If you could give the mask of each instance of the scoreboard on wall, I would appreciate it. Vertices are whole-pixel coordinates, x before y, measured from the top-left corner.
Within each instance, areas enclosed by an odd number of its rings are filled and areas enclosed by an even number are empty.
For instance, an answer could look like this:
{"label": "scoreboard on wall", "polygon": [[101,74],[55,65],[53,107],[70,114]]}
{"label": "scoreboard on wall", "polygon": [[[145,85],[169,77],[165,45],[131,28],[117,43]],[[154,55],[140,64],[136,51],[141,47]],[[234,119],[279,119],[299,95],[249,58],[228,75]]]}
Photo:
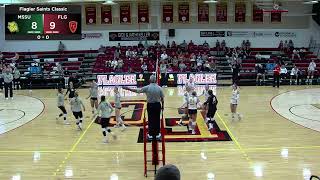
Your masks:
{"label": "scoreboard on wall", "polygon": [[81,40],[81,5],[9,5],[5,7],[5,39],[8,40]]}

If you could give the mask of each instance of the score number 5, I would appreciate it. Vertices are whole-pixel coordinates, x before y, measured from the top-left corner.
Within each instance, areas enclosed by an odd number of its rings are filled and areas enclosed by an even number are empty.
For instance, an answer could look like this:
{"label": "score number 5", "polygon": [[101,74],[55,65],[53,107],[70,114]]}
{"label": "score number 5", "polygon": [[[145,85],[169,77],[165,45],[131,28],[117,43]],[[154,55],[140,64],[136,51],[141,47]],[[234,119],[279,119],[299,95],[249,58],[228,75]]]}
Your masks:
{"label": "score number 5", "polygon": [[[31,29],[35,30],[36,28],[37,30],[37,22],[32,22],[31,25]],[[55,22],[50,22],[50,25],[49,23],[50,27],[51,30],[55,29],[56,25],[55,26]]]}

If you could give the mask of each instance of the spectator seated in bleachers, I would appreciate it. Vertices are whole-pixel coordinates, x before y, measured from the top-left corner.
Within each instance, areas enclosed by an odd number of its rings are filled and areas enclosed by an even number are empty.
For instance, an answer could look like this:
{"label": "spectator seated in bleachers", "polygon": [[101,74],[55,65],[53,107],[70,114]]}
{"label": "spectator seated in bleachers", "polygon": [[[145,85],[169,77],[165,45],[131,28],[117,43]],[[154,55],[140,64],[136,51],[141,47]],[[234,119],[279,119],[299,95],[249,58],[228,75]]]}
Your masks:
{"label": "spectator seated in bleachers", "polygon": [[282,53],[284,50],[284,45],[282,40],[281,40],[278,46],[278,48]]}
{"label": "spectator seated in bleachers", "polygon": [[111,63],[111,68],[115,69],[113,70],[117,69],[118,65],[118,63],[117,59],[113,59]]}
{"label": "spectator seated in bleachers", "polygon": [[160,57],[160,60],[163,61],[167,61],[169,57],[166,52],[167,51],[163,51],[163,52]]}
{"label": "spectator seated in bleachers", "polygon": [[256,85],[263,85],[265,82],[265,78],[266,70],[263,64],[257,64],[255,65],[256,79]]}
{"label": "spectator seated in bleachers", "polygon": [[144,63],[141,65],[141,70],[143,73],[147,73],[148,71],[148,64],[147,66],[146,62],[142,62]]}
{"label": "spectator seated in bleachers", "polygon": [[259,60],[259,62],[262,58],[262,56],[258,51],[255,56],[256,60]]}
{"label": "spectator seated in bleachers", "polygon": [[276,64],[274,62],[270,62],[270,60],[266,65],[266,69],[268,73],[273,74],[273,70],[274,70]]}
{"label": "spectator seated in bleachers", "polygon": [[285,53],[289,52],[289,47],[288,42],[289,41],[285,40],[283,47]]}
{"label": "spectator seated in bleachers", "polygon": [[144,57],[148,57],[149,53],[147,49],[144,49],[142,52],[142,56]]}
{"label": "spectator seated in bleachers", "polygon": [[184,39],[183,41],[180,45],[180,49],[181,47],[184,51],[186,49],[188,45]]}
{"label": "spectator seated in bleachers", "polygon": [[296,56],[299,58],[300,61],[301,59],[299,52],[301,52],[297,49],[294,49],[292,52],[292,57],[291,58],[293,61]]}
{"label": "spectator seated in bleachers", "polygon": [[171,48],[175,49],[176,48],[177,48],[176,42],[174,41],[172,41],[171,46]]}
{"label": "spectator seated in bleachers", "polygon": [[300,84],[299,81],[301,74],[301,73],[297,66],[295,64],[290,73],[290,85],[292,85],[294,83],[296,85]]}
{"label": "spectator seated in bleachers", "polygon": [[216,45],[215,46],[218,51],[220,50],[220,44],[219,40],[216,40]]}
{"label": "spectator seated in bleachers", "polygon": [[138,48],[144,48],[144,46],[141,41],[139,41],[138,46]]}
{"label": "spectator seated in bleachers", "polygon": [[106,48],[102,45],[101,44],[98,50],[98,54],[105,54]]}
{"label": "spectator seated in bleachers", "polygon": [[[121,48],[117,47],[115,51],[114,52],[114,58],[119,58],[121,54]],[[119,43],[118,47],[120,45]]]}
{"label": "spectator seated in bleachers", "polygon": [[127,58],[132,57],[133,57],[133,51],[131,49],[127,49],[126,53],[126,57],[129,57]]}
{"label": "spectator seated in bleachers", "polygon": [[287,74],[288,72],[286,67],[284,66],[286,65],[281,65],[280,70],[280,76],[281,80],[285,80],[287,78]]}
{"label": "spectator seated in bleachers", "polygon": [[154,45],[154,46],[158,48],[159,46],[160,48],[161,43],[160,45],[159,41],[156,41]]}
{"label": "spectator seated in bleachers", "polygon": [[299,51],[300,59],[304,59],[307,51],[303,46],[302,49],[301,47]]}
{"label": "spectator seated in bleachers", "polygon": [[222,51],[226,51],[226,47],[227,48],[225,40],[222,40],[221,45]]}
{"label": "spectator seated in bleachers", "polygon": [[289,51],[291,51],[291,53],[294,49],[294,44],[292,40],[289,40],[288,45]]}
{"label": "spectator seated in bleachers", "polygon": [[185,71],[187,67],[183,60],[182,60],[179,65],[180,72],[185,72]]}
{"label": "spectator seated in bleachers", "polygon": [[203,44],[203,47],[207,49],[208,48],[210,48],[209,43],[207,43],[206,39]]}

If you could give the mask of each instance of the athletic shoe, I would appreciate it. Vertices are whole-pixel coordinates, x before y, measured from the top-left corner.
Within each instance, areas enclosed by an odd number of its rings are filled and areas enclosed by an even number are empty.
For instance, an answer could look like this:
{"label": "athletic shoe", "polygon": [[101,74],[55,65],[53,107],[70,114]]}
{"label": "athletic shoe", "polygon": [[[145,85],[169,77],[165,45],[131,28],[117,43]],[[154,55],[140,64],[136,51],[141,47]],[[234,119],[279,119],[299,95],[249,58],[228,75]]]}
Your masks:
{"label": "athletic shoe", "polygon": [[66,125],[70,125],[70,122],[66,121],[64,121],[65,126]]}
{"label": "athletic shoe", "polygon": [[160,141],[162,136],[161,136],[160,132],[156,137],[157,140]]}
{"label": "athletic shoe", "polygon": [[13,97],[11,97],[11,100],[13,100]]}
{"label": "athletic shoe", "polygon": [[125,131],[127,127],[124,125],[122,125],[122,127],[121,131]]}
{"label": "athletic shoe", "polygon": [[82,131],[82,126],[81,128],[80,124],[78,124],[78,129]]}
{"label": "athletic shoe", "polygon": [[192,133],[193,135],[196,134],[195,130],[192,130]]}
{"label": "athletic shoe", "polygon": [[4,99],[8,100],[8,98],[6,98]]}
{"label": "athletic shoe", "polygon": [[57,122],[59,119],[59,117],[56,117]]}
{"label": "athletic shoe", "polygon": [[179,126],[183,126],[185,125],[181,122],[179,122],[178,124]]}
{"label": "athletic shoe", "polygon": [[208,129],[210,132],[213,128],[213,127],[212,123],[209,123],[209,127]]}
{"label": "athletic shoe", "polygon": [[104,139],[102,142],[106,144],[109,143],[108,139]]}
{"label": "athletic shoe", "polygon": [[242,115],[240,114],[238,114],[238,120],[240,121],[242,119]]}
{"label": "athletic shoe", "polygon": [[147,138],[150,142],[153,138],[151,135],[147,134]]}
{"label": "athletic shoe", "polygon": [[115,127],[113,128],[119,128],[119,125],[117,124],[113,126]]}

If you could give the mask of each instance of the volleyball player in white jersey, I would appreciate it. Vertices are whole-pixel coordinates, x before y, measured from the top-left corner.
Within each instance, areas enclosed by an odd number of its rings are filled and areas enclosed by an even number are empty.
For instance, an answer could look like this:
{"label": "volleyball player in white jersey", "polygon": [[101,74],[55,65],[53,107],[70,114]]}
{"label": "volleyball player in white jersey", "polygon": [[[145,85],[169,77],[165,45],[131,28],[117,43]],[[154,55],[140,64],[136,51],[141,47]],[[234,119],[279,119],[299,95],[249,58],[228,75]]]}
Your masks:
{"label": "volleyball player in white jersey", "polygon": [[78,126],[79,130],[82,130],[83,116],[82,110],[85,111],[85,107],[82,101],[78,96],[78,92],[75,92],[74,96],[75,97],[71,98],[70,103],[71,109],[76,120],[76,125]]}
{"label": "volleyball player in white jersey", "polygon": [[195,130],[197,114],[198,105],[200,102],[195,91],[194,90],[188,100],[188,113],[190,118],[189,121],[189,129],[191,129],[193,135],[194,133],[195,135]]}
{"label": "volleyball player in white jersey", "polygon": [[67,112],[65,108],[64,102],[64,98],[63,89],[61,88],[58,89],[57,100],[57,104],[58,108],[62,111],[56,119],[57,120],[61,117],[63,116],[64,122],[64,124],[68,125],[70,124],[67,120]]}
{"label": "volleyball player in white jersey", "polygon": [[181,118],[178,124],[178,125],[183,126],[183,120],[188,119],[188,107],[189,93],[187,92],[185,92],[183,98],[183,103],[181,107],[178,109],[181,109],[184,113],[184,114]]}
{"label": "volleyball player in white jersey", "polygon": [[121,96],[119,92],[119,88],[117,87],[115,87],[114,90],[114,100],[115,112],[115,116],[117,124],[113,127],[122,127],[122,131],[126,129],[126,125],[125,127],[123,120],[121,116]]}
{"label": "volleyball player in white jersey", "polygon": [[233,90],[232,88],[232,93],[230,107],[232,115],[232,120],[236,119],[235,118],[235,114],[236,115],[238,116],[238,120],[241,120],[241,116],[237,111],[237,107],[239,102],[240,94],[238,86],[235,84],[232,86]]}
{"label": "volleyball player in white jersey", "polygon": [[98,108],[98,85],[94,79],[91,84],[91,86],[89,90],[89,96],[86,98],[89,99],[90,97],[90,102],[92,110],[92,114],[94,114],[96,109]]}
{"label": "volleyball player in white jersey", "polygon": [[210,89],[209,90],[209,86],[207,83],[205,86],[205,89],[202,94],[203,95],[205,96],[205,102],[210,96],[208,92]]}
{"label": "volleyball player in white jersey", "polygon": [[189,80],[185,85],[186,90],[189,94],[189,95],[193,92],[195,88],[195,84],[193,80],[193,78],[189,78]]}
{"label": "volleyball player in white jersey", "polygon": [[108,139],[107,132],[111,134],[113,137],[113,139],[116,139],[116,135],[113,133],[112,133],[111,129],[108,128],[110,122],[110,118],[113,111],[113,108],[109,102],[107,102],[105,96],[101,96],[101,100],[99,104],[96,112],[93,117],[94,120],[98,114],[99,116],[100,114],[100,122],[102,130],[102,131],[104,138],[103,142],[106,143],[108,143]]}

